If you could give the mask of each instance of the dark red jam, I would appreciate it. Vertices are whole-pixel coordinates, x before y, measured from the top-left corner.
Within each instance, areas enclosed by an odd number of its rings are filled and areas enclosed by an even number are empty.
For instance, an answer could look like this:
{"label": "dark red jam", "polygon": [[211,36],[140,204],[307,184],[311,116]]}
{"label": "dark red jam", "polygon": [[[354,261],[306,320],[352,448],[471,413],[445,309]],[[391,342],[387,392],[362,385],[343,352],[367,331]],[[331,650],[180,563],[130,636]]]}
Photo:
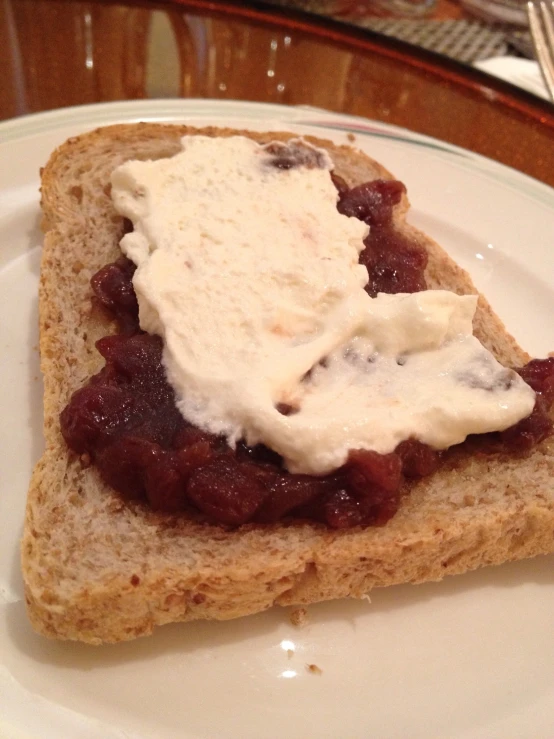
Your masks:
{"label": "dark red jam", "polygon": [[311,169],[317,168],[321,169],[325,167],[326,157],[322,151],[311,147],[307,147],[304,143],[298,140],[293,140],[286,143],[278,142],[272,142],[264,147],[265,153],[270,155],[267,160],[267,166],[279,169],[286,170],[301,167]]}
{"label": "dark red jam", "polygon": [[[235,526],[249,522],[270,523],[289,517],[319,521],[333,528],[383,524],[396,513],[401,495],[407,491],[404,480],[432,474],[441,454],[416,440],[403,441],[392,454],[382,455],[372,451],[352,450],[345,466],[325,477],[290,474],[284,468],[280,456],[263,446],[248,447],[241,442],[233,451],[224,439],[204,432],[187,423],[176,408],[173,390],[167,382],[161,360],[163,343],[159,337],[146,334],[139,329],[137,303],[132,283],[134,264],[123,258],[102,268],[90,281],[96,298],[118,321],[120,333],[100,339],[95,345],[106,361],[104,368],[73,396],[61,415],[61,428],[65,441],[74,452],[89,456],[106,482],[128,500],[147,501],[154,510],[173,512],[197,510],[210,522]],[[349,189],[342,179],[332,177],[339,192],[339,212],[359,218],[372,226],[359,260],[368,267],[370,278],[366,291],[373,296],[380,292],[412,292],[425,289],[424,271],[428,257],[422,248],[396,231],[393,221],[393,209],[406,189],[400,182],[377,181]],[[510,450],[527,450],[551,432],[548,408],[554,400],[554,359],[534,360],[518,371],[537,393],[537,401],[532,415],[496,437]],[[289,168],[288,151],[272,151],[277,168]],[[295,411],[288,406],[278,409],[286,415]]]}

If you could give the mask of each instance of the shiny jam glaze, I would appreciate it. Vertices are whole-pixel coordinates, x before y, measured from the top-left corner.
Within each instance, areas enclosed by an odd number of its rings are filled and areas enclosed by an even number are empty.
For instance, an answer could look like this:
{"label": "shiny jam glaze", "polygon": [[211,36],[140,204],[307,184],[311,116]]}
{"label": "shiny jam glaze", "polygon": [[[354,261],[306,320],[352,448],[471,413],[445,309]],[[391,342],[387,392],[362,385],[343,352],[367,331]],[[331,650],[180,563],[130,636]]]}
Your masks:
{"label": "shiny jam glaze", "polygon": [[[271,523],[290,517],[319,521],[333,528],[383,524],[396,513],[401,495],[410,490],[404,480],[430,475],[438,465],[440,453],[413,439],[401,443],[392,454],[381,455],[373,451],[352,450],[345,466],[324,477],[290,474],[283,467],[281,458],[265,446],[248,447],[240,442],[233,451],[223,439],[191,426],[178,412],[173,391],[166,380],[162,362],[162,339],[141,332],[138,321],[138,307],[132,284],[134,265],[124,257],[102,268],[90,281],[97,300],[116,317],[121,333],[100,339],[96,346],[106,362],[105,367],[82,388],[75,392],[60,418],[63,437],[73,452],[89,456],[105,481],[125,498],[148,502],[153,509],[170,512],[197,509],[211,522],[234,526],[248,522]],[[359,218],[372,226],[359,260],[368,267],[370,277],[366,290],[373,297],[379,292],[413,292],[425,289],[426,251],[397,231],[393,222],[393,210],[406,190],[400,182],[379,180],[350,189],[341,178],[332,175],[339,194],[338,211]],[[512,451],[526,451],[548,435],[553,427],[547,412],[554,399],[554,359],[534,360],[518,371],[538,394],[533,414],[501,434],[487,435],[482,448],[491,443]],[[274,167],[294,167],[286,152],[276,151]],[[294,409],[282,408],[285,415]]]}

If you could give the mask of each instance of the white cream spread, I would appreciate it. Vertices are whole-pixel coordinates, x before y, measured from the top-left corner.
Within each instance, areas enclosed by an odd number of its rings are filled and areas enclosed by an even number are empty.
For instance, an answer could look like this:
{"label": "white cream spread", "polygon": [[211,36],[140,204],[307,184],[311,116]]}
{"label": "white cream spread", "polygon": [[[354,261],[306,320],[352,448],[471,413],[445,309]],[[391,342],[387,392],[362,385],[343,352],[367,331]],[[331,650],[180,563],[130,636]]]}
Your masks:
{"label": "white cream spread", "polygon": [[322,475],[344,464],[350,449],[368,449],[389,453],[403,440],[412,437],[440,450],[463,441],[467,435],[505,429],[532,412],[534,393],[515,373],[502,367],[471,333],[477,298],[439,291],[371,297],[363,290],[369,275],[357,261],[368,226],[337,212],[337,193],[329,174],[333,165],[327,153],[300,142],[295,146],[313,159],[310,166],[274,167],[275,154],[244,137],[214,138],[195,136],[182,139],[182,153],[158,161],[130,161],[113,171],[112,196],[117,210],[132,221],[135,229],[121,240],[122,250],[138,267],[134,277],[142,328],[164,338],[164,364],[183,416],[203,429],[226,436],[231,445],[243,437],[249,444],[264,443],[282,455],[290,471]]}

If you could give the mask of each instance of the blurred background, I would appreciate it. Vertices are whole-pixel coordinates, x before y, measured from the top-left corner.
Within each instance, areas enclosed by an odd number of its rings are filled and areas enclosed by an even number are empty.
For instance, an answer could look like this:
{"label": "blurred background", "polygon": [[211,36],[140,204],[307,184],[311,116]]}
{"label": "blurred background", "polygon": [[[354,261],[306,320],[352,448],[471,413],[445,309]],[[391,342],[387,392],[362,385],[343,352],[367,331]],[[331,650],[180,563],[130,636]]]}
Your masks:
{"label": "blurred background", "polygon": [[[2,119],[44,109],[44,100],[52,107],[99,101],[147,97],[184,97],[231,98],[294,104],[310,99],[311,104],[338,109],[357,94],[360,61],[355,53],[345,54],[343,47],[321,53],[317,41],[302,34],[300,20],[297,33],[280,32],[250,19],[217,14],[220,3],[211,3],[213,13],[194,12],[194,3],[89,2],[66,0],[0,0],[0,71],[5,82],[0,88],[0,109]],[[514,0],[386,0],[279,0],[267,6],[278,6],[283,13],[298,11],[298,19],[309,13],[391,36],[471,65],[492,58],[533,56],[520,0]],[[387,72],[378,65],[371,71],[366,69],[363,74],[367,94],[372,95],[371,79]],[[263,2],[255,5],[263,11]]]}

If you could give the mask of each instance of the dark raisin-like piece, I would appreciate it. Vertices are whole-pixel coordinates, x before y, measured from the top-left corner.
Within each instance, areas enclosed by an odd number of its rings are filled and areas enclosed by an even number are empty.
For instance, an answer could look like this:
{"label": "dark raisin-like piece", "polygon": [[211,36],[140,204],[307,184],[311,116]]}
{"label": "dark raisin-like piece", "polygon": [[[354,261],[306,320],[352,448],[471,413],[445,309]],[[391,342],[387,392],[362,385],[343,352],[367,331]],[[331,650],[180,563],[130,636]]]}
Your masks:
{"label": "dark raisin-like piece", "polygon": [[328,496],[323,504],[323,520],[331,527],[337,529],[349,528],[353,526],[360,525],[363,521],[363,512],[360,506],[359,501],[353,494],[339,488]]}
{"label": "dark raisin-like piece", "polygon": [[554,357],[550,357],[543,359],[534,359],[529,362],[523,367],[516,370],[527,384],[536,392],[541,394],[548,405],[551,405],[554,401]]}
{"label": "dark raisin-like piece", "polygon": [[162,450],[158,445],[141,438],[130,436],[122,436],[107,447],[99,452],[96,459],[97,466],[104,481],[128,499],[142,499],[145,495],[145,476],[147,468],[156,462],[162,454]]}
{"label": "dark raisin-like piece", "polygon": [[399,456],[402,462],[402,471],[405,476],[411,478],[421,477],[429,475],[436,470],[440,459],[439,452],[426,445],[414,439],[409,439],[398,445],[395,451]]}
{"label": "dark raisin-like piece", "polygon": [[[330,488],[330,478],[322,478],[305,475],[293,475],[284,473],[275,477],[270,494],[256,515],[256,520],[262,522],[275,522],[294,511],[316,503]],[[307,517],[314,517],[311,508]]]}
{"label": "dark raisin-like piece", "polygon": [[145,485],[147,498],[153,510],[158,510],[166,512],[176,512],[185,508],[186,498],[186,487],[174,453],[162,451],[145,469]]}
{"label": "dark raisin-like piece", "polygon": [[522,367],[516,370],[521,377],[536,393],[535,405],[531,414],[500,434],[500,439],[503,445],[509,449],[516,451],[527,451],[551,434],[554,426],[549,411],[554,401],[554,356],[544,359],[534,359]]}
{"label": "dark raisin-like piece", "polygon": [[173,447],[176,449],[183,449],[201,442],[205,442],[214,447],[227,447],[225,440],[207,432],[203,431],[187,422],[183,420],[183,424],[176,434],[173,441]]}
{"label": "dark raisin-like piece", "polygon": [[523,419],[513,426],[500,433],[500,439],[505,448],[515,451],[527,451],[540,442],[549,436],[553,428],[553,423],[548,413],[547,405],[541,397],[538,395],[532,412],[529,416]]}
{"label": "dark raisin-like piece", "polygon": [[392,294],[402,292],[411,293],[426,290],[426,283],[424,273],[428,258],[425,250],[408,239],[391,226],[373,227],[364,242],[365,247],[360,256],[360,263],[367,267],[369,279],[365,289],[373,297],[382,292]]}
{"label": "dark raisin-like piece", "polygon": [[183,480],[187,481],[194,471],[210,463],[215,458],[216,454],[212,444],[206,440],[201,440],[188,446],[178,449],[175,453],[175,461]]}
{"label": "dark raisin-like piece", "polygon": [[138,305],[132,282],[135,266],[130,260],[123,257],[116,262],[109,264],[98,271],[91,279],[91,286],[96,296],[104,307],[108,309],[118,321],[122,332],[128,334],[135,332],[138,328]]}
{"label": "dark raisin-like piece", "polygon": [[138,334],[130,337],[118,335],[104,337],[96,342],[96,347],[102,355],[114,368],[122,379],[132,384],[135,392],[150,394],[153,404],[170,400],[174,403],[174,394],[166,380],[165,373],[161,364],[163,344],[160,337],[146,334]]}
{"label": "dark raisin-like piece", "polygon": [[187,488],[188,497],[200,510],[216,521],[232,525],[239,525],[251,520],[269,492],[267,482],[260,476],[256,474],[254,466],[231,457],[224,456],[194,471],[189,480]]}
{"label": "dark raisin-like piece", "polygon": [[350,487],[361,497],[367,497],[374,494],[377,501],[383,497],[382,493],[393,492],[398,489],[401,481],[402,465],[400,457],[394,453],[384,455],[370,450],[352,450],[344,469]]}
{"label": "dark raisin-like piece", "polygon": [[310,169],[323,168],[326,162],[326,157],[318,150],[306,145],[300,141],[292,140],[286,143],[280,142],[272,142],[264,147],[266,152],[271,155],[268,161],[269,165],[278,169],[285,170],[302,167]]}
{"label": "dark raisin-like piece", "polygon": [[339,201],[336,207],[341,214],[351,217],[355,217],[371,226],[385,225],[391,222],[394,206],[400,203],[403,194],[406,190],[402,183],[394,180],[376,180],[354,187],[346,192],[339,188]]}
{"label": "dark raisin-like piece", "polygon": [[74,393],[69,403],[60,414],[61,431],[68,446],[77,453],[91,452],[106,445],[119,433],[126,428],[132,419],[137,416],[143,417],[148,412],[148,406],[142,400],[131,393],[115,387],[98,385],[88,385]]}

